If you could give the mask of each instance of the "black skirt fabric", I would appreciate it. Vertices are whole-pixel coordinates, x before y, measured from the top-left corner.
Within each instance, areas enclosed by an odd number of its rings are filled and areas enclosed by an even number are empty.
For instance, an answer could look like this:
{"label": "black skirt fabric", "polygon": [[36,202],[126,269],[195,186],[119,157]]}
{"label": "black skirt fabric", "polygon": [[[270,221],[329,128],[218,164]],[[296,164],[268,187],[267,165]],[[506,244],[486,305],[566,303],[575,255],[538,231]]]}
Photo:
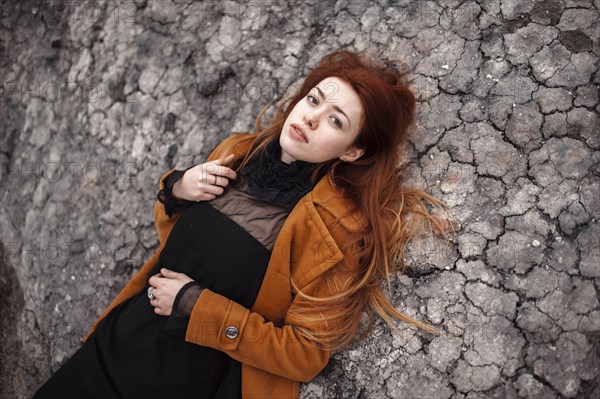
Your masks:
{"label": "black skirt fabric", "polygon": [[[188,322],[188,317],[168,317],[156,315],[148,299],[145,289],[111,311],[98,325],[95,331],[81,348],[63,367],[80,368],[94,398],[150,398],[241,398],[241,365],[224,353],[213,349],[185,342],[185,332]],[[270,257],[270,251],[245,230],[206,202],[198,202],[189,206],[175,224],[156,264],[148,276],[157,274],[162,267],[186,274],[204,286],[250,309],[258,294]],[[52,379],[46,384],[52,386]]]}

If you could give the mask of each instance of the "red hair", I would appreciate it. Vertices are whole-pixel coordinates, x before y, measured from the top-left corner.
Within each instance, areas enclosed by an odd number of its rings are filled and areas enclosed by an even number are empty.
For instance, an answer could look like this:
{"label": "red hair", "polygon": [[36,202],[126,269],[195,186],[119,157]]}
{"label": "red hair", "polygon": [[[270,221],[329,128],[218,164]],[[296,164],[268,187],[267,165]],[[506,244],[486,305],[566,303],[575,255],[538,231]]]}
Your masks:
{"label": "red hair", "polygon": [[[362,222],[364,228],[352,235],[342,248],[350,248],[359,258],[361,272],[338,289],[338,294],[325,298],[312,296],[298,292],[314,305],[311,312],[320,307],[324,310],[335,308],[345,310],[310,321],[316,323],[326,323],[330,328],[316,332],[298,327],[301,333],[330,349],[342,347],[357,337],[363,311],[370,316],[369,332],[376,313],[395,329],[394,319],[401,319],[433,333],[443,334],[440,330],[412,318],[397,310],[386,298],[381,286],[384,281],[391,288],[390,278],[397,270],[404,271],[403,255],[406,244],[419,233],[425,230],[440,232],[447,239],[446,231],[451,225],[431,214],[428,205],[443,211],[444,203],[421,190],[403,187],[401,176],[397,167],[402,151],[415,120],[415,97],[403,75],[395,68],[383,65],[350,52],[340,51],[325,56],[314,70],[310,72],[297,92],[278,106],[270,126],[263,128],[261,123],[265,108],[258,116],[256,126],[258,133],[247,140],[254,140],[249,151],[237,165],[237,171],[242,168],[271,142],[278,139],[285,121],[295,105],[323,80],[329,77],[337,77],[348,83],[359,96],[364,110],[359,133],[353,144],[366,150],[361,157],[350,163],[335,159],[318,164],[312,176],[314,185],[323,172],[350,203]],[[308,314],[295,314],[292,318],[309,318]],[[335,267],[329,271],[335,273]]]}

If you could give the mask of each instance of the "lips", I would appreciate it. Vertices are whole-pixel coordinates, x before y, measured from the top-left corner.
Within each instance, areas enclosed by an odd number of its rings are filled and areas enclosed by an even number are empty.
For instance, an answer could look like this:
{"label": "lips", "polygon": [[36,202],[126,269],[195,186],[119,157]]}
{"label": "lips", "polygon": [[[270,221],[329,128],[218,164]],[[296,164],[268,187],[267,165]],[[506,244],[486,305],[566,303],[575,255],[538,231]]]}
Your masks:
{"label": "lips", "polygon": [[290,128],[294,130],[297,135],[299,136],[307,143],[309,142],[307,137],[303,130],[299,125],[295,124],[292,124],[291,123]]}

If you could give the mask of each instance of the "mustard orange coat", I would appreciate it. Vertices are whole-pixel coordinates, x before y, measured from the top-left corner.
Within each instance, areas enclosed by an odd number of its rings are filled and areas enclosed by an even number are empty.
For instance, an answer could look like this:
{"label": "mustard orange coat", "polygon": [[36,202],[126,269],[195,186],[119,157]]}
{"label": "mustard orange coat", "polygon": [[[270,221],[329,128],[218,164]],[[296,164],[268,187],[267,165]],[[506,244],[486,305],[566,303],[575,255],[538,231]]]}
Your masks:
{"label": "mustard orange coat", "polygon": [[[319,348],[297,332],[298,325],[309,329],[324,328],[323,325],[308,325],[288,314],[291,309],[300,309],[304,312],[312,312],[310,303],[296,294],[291,281],[303,292],[313,295],[329,295],[337,284],[323,280],[323,274],[335,266],[334,280],[341,283],[358,270],[358,260],[351,249],[339,249],[351,233],[359,228],[357,220],[347,212],[349,206],[332,185],[327,175],[296,204],[287,218],[275,242],[264,279],[252,309],[247,309],[223,296],[206,289],[202,292],[191,314],[185,341],[220,350],[242,363],[242,398],[299,398],[299,382],[311,381],[328,363],[330,352]],[[93,325],[85,340],[89,336],[101,319],[118,304],[140,292],[146,284],[147,274],[156,263],[169,234],[180,213],[169,219],[165,214],[163,204],[157,201],[155,208],[155,221],[160,245],[157,251],[131,279]],[[250,134],[233,134],[222,142],[208,157],[209,161],[226,157],[225,147]],[[246,152],[250,143],[245,143],[235,148],[237,157]],[[236,338],[228,338],[227,327],[236,327],[239,333]],[[161,178],[160,189],[164,188],[162,181],[172,170]]]}

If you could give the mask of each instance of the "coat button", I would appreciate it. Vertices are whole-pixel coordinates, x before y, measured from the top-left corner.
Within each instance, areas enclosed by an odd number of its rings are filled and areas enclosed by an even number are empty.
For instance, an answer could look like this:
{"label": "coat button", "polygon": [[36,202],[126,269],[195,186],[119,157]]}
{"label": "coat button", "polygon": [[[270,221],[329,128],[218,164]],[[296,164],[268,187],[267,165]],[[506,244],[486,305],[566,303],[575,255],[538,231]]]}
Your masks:
{"label": "coat button", "polygon": [[228,326],[225,331],[225,334],[228,338],[233,339],[237,338],[237,337],[239,333],[238,329],[234,326]]}

